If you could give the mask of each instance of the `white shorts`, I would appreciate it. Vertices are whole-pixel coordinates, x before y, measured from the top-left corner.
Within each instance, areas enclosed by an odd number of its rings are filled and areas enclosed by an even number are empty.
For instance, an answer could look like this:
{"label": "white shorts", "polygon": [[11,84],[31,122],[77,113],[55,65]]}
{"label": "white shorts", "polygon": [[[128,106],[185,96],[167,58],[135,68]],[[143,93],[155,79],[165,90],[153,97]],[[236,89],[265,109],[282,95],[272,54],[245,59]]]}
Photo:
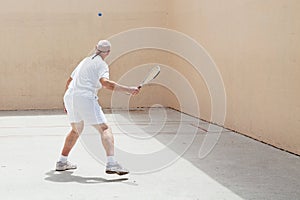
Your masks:
{"label": "white shorts", "polygon": [[64,99],[65,106],[70,123],[77,123],[83,120],[86,125],[94,125],[98,124],[107,123],[106,117],[105,116],[96,98],[94,99],[90,99],[86,97],[76,96],[68,94],[65,94]]}

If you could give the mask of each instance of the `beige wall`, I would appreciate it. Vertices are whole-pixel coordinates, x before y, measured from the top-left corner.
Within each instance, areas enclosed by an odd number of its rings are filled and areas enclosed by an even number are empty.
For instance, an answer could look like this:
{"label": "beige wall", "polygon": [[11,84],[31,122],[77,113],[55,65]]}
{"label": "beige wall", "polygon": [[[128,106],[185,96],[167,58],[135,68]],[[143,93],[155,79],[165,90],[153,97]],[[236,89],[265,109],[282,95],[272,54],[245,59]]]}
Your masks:
{"label": "beige wall", "polygon": [[[1,46],[0,61],[0,110],[31,109],[44,109],[61,108],[65,81],[77,63],[91,51],[96,41],[128,29],[149,26],[154,26],[174,29],[189,35],[203,45],[210,54],[218,66],[224,81],[227,97],[227,114],[225,126],[242,133],[295,153],[300,154],[300,81],[298,77],[300,73],[300,27],[299,18],[300,2],[296,0],[268,0],[264,1],[256,0],[249,1],[231,0],[226,1],[216,0],[170,0],[166,1],[150,0],[100,1],[47,1],[33,0],[23,1],[19,0],[13,1],[3,0],[0,9],[0,42]],[[189,80],[197,94],[199,107],[201,111],[201,118],[209,120],[211,113],[210,97],[202,78],[194,73],[190,64],[183,59],[169,53],[155,50],[143,50],[126,54],[111,64],[111,77],[118,80],[125,72],[135,66],[150,62],[162,63],[172,67],[181,73]],[[166,88],[156,85],[145,88],[140,96],[130,100],[130,107],[143,106],[150,106],[154,103],[172,107],[197,116],[192,106],[181,107],[180,102],[173,93]],[[107,107],[111,106],[110,92],[102,91],[102,106]],[[103,12],[102,18],[97,16],[97,12]],[[153,89],[157,98],[153,98]]]}
{"label": "beige wall", "polygon": [[262,1],[258,0],[250,1],[231,0],[227,1],[215,0],[211,1],[199,0],[182,1],[174,0],[170,12],[170,27],[183,32],[194,38],[205,47],[214,59],[220,70],[224,80],[227,97],[227,114],[225,126],[278,147],[300,154],[300,77],[300,27],[299,18],[300,1],[294,0],[274,0]]}
{"label": "beige wall", "polygon": [[[49,109],[62,107],[62,99],[65,83],[71,72],[81,59],[88,55],[94,47],[97,41],[128,29],[146,26],[155,26],[164,27],[167,23],[166,3],[156,0],[148,0],[138,1],[134,0],[118,1],[101,1],[95,0],[89,1],[73,0],[64,1],[54,0],[50,1],[32,0],[25,1],[21,0],[12,1],[6,0],[2,0],[0,10],[0,42],[1,46],[0,61],[0,110],[31,109]],[[98,17],[99,12],[103,13],[103,17]],[[144,58],[135,58],[141,62]]]}

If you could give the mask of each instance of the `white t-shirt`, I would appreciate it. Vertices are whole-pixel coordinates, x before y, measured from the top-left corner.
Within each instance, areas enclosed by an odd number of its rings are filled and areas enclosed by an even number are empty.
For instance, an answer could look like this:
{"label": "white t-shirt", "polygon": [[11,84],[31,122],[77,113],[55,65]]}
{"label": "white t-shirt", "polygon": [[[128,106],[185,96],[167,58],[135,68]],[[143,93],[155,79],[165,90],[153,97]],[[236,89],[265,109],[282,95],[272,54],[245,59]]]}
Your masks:
{"label": "white t-shirt", "polygon": [[68,88],[68,94],[78,96],[83,96],[88,98],[97,99],[98,99],[97,95],[98,91],[102,86],[100,82],[100,78],[109,78],[109,69],[107,63],[99,56],[94,57],[93,55],[82,60],[72,73],[71,76],[72,80]]}

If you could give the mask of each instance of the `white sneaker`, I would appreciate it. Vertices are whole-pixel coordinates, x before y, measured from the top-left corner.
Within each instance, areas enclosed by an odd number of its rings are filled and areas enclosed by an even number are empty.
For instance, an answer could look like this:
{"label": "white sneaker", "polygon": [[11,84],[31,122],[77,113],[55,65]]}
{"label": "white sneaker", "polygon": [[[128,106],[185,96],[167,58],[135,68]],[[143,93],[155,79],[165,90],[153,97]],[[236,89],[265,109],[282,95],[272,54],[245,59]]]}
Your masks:
{"label": "white sneaker", "polygon": [[66,161],[68,162],[64,163],[60,161],[59,160],[56,164],[56,171],[63,171],[72,169],[76,169],[77,167],[76,165],[71,163],[72,162]]}
{"label": "white sneaker", "polygon": [[124,175],[129,173],[129,171],[121,166],[119,163],[115,162],[116,163],[108,163],[106,167],[106,173],[109,174],[113,174]]}

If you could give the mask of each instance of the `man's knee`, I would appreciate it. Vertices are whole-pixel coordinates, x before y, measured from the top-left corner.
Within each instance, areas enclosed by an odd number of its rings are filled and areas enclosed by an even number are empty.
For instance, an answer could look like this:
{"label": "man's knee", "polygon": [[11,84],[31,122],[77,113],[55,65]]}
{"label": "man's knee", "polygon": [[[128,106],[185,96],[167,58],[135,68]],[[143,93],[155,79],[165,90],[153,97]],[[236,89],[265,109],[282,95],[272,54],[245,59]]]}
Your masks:
{"label": "man's knee", "polygon": [[75,123],[71,124],[72,128],[72,133],[74,133],[78,135],[80,135],[82,133],[84,125],[83,122],[78,122],[80,123]]}
{"label": "man's knee", "polygon": [[100,129],[101,127],[102,132],[104,132],[110,129],[110,128],[107,124],[103,123],[104,124],[100,124]]}
{"label": "man's knee", "polygon": [[80,133],[78,130],[74,129],[71,130],[71,135],[74,137],[79,137]]}

